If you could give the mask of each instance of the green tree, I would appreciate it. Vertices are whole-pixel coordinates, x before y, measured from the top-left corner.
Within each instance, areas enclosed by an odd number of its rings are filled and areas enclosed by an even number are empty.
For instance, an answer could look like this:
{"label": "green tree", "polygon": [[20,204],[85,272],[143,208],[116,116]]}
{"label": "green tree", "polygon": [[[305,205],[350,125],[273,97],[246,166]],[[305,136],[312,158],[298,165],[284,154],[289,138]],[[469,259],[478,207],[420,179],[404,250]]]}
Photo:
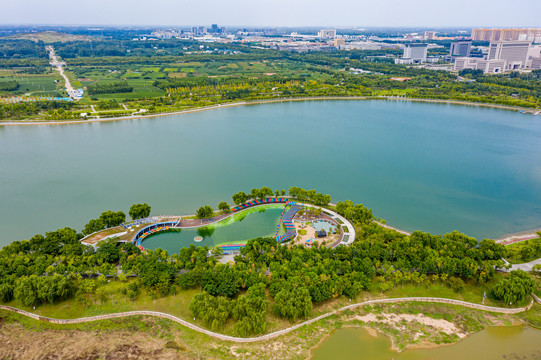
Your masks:
{"label": "green tree", "polygon": [[308,289],[304,287],[297,287],[289,290],[285,288],[279,291],[274,298],[275,302],[273,310],[278,316],[286,318],[293,321],[300,317],[307,317],[311,313],[312,307],[312,300]]}
{"label": "green tree", "polygon": [[233,195],[232,198],[235,204],[238,205],[243,203],[247,201],[248,197],[248,196],[246,193],[241,191]]}
{"label": "green tree", "polygon": [[231,301],[227,297],[221,296],[216,297],[204,292],[195,295],[192,299],[189,305],[189,309],[191,313],[195,318],[200,319],[213,330],[217,330],[223,327],[230,316]]}
{"label": "green tree", "polygon": [[453,277],[449,278],[448,282],[451,288],[457,292],[459,295],[462,290],[463,290],[465,285],[463,280],[457,277]]}
{"label": "green tree", "polygon": [[219,264],[211,270],[205,272],[202,276],[201,281],[201,285],[205,291],[214,296],[221,295],[229,297],[233,297],[238,293],[240,286],[240,282],[241,280],[238,273],[231,266],[224,264]]}
{"label": "green tree", "polygon": [[258,195],[259,197],[260,191],[261,190],[255,188],[251,190],[249,197],[252,199],[257,199]]}
{"label": "green tree", "polygon": [[492,290],[492,294],[495,299],[501,300],[506,304],[512,304],[523,300],[527,296],[531,294],[535,285],[535,281],[525,272],[521,270],[517,270],[515,271],[511,271],[508,277],[497,283]]}
{"label": "green tree", "polygon": [[117,245],[118,240],[115,236],[115,238],[108,239],[99,243],[97,252],[98,256],[102,258],[106,263],[117,263],[120,258],[120,250]]}
{"label": "green tree", "polygon": [[124,215],[126,214],[121,211],[114,212],[112,211],[106,211],[101,214],[99,219],[103,222],[106,228],[114,227],[119,225],[125,222],[126,216]]}
{"label": "green tree", "polygon": [[138,219],[145,218],[149,216],[151,212],[151,208],[148,204],[144,203],[142,204],[133,204],[130,208],[129,212],[129,216],[133,219]]}
{"label": "green tree", "polygon": [[8,302],[12,300],[13,298],[13,285],[12,285],[8,283],[0,283],[0,300],[4,302]]}
{"label": "green tree", "polygon": [[207,218],[212,217],[214,213],[213,208],[208,205],[206,205],[199,208],[196,213],[197,218],[203,219],[201,218]]}
{"label": "green tree", "polygon": [[272,196],[273,194],[273,192],[271,188],[267,187],[262,187],[259,191],[259,192],[257,196],[262,200],[269,196]]}
{"label": "green tree", "polygon": [[37,281],[37,275],[32,275],[29,277],[25,276],[17,279],[15,286],[14,293],[14,297],[26,306],[34,306],[38,304]]}
{"label": "green tree", "polygon": [[102,230],[106,227],[105,226],[104,222],[100,219],[92,219],[84,226],[83,233],[83,234],[88,235],[95,232]]}
{"label": "green tree", "polygon": [[535,249],[530,245],[526,245],[522,247],[520,252],[521,256],[522,259],[526,262],[530,261],[535,254]]}
{"label": "green tree", "polygon": [[229,204],[226,202],[223,201],[218,204],[218,209],[222,211],[224,213],[229,213],[231,211],[230,208]]}

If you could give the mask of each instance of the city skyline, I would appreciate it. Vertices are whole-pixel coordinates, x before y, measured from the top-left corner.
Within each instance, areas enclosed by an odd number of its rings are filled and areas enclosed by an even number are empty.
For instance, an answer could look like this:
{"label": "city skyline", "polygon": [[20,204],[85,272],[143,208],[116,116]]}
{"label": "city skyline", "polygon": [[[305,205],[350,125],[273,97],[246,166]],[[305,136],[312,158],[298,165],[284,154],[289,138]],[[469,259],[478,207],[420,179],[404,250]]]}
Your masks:
{"label": "city skyline", "polygon": [[383,8],[380,3],[361,3],[348,0],[336,0],[331,7],[327,2],[319,0],[299,0],[295,1],[277,0],[267,5],[254,7],[252,2],[245,0],[224,1],[212,0],[198,2],[157,0],[149,7],[147,2],[120,0],[114,2],[99,0],[89,3],[58,1],[54,12],[50,12],[50,3],[35,0],[24,0],[3,4],[4,11],[0,12],[0,24],[84,25],[112,25],[185,26],[216,23],[226,26],[311,27],[414,27],[425,28],[466,27],[535,27],[540,25],[537,14],[541,13],[541,2],[528,0],[526,6],[512,7],[500,0],[493,1],[485,0],[473,2],[465,0],[457,0],[451,8],[428,0],[414,0],[407,2],[392,0],[386,2]]}

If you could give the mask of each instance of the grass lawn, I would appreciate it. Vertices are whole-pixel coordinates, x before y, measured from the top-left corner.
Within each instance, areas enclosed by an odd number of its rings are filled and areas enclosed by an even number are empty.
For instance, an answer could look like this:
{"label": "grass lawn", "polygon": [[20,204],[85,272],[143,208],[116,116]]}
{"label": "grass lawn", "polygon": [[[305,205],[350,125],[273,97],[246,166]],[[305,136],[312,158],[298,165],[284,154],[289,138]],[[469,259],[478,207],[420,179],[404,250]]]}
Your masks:
{"label": "grass lawn", "polygon": [[97,299],[93,298],[88,305],[84,305],[73,298],[54,304],[45,304],[38,306],[35,310],[16,301],[12,301],[6,304],[45,316],[49,317],[66,319],[112,313],[139,310],[145,310],[163,312],[185,319],[190,319],[190,314],[188,308],[189,303],[194,295],[201,291],[196,289],[180,291],[175,295],[154,299],[144,291],[141,291],[135,302],[130,300],[120,291],[126,285],[119,281],[111,281],[99,287],[103,287],[108,295],[103,302]]}

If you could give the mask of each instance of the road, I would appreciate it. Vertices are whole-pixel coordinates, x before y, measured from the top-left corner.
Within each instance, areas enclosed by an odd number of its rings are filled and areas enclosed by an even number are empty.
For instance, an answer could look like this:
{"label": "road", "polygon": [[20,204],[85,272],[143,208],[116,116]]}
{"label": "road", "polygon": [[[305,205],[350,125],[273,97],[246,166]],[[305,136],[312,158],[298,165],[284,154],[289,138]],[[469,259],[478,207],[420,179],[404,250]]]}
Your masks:
{"label": "road", "polygon": [[63,78],[65,82],[66,91],[67,91],[69,97],[75,100],[77,99],[75,90],[72,86],[69,79],[66,75],[64,71],[63,67],[66,63],[58,61],[58,59],[52,46],[47,46],[46,48],[49,53],[49,55],[51,62],[51,66],[55,67]]}

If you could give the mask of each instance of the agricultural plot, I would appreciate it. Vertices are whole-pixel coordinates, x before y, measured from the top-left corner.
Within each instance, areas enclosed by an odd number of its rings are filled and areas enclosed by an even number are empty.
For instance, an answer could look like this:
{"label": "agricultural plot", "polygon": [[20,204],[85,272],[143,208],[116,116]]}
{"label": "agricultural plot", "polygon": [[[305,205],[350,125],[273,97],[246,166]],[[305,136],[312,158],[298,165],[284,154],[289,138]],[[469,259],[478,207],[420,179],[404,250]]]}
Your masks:
{"label": "agricultural plot", "polygon": [[146,98],[157,97],[161,96],[165,94],[165,92],[153,86],[153,80],[137,79],[128,79],[127,81],[128,85],[133,86],[133,92],[126,93],[108,94],[98,94],[90,96],[85,94],[85,97],[91,97],[92,99],[103,100],[108,100],[112,99],[122,101],[126,99],[132,100]]}
{"label": "agricultural plot", "polygon": [[56,96],[58,90],[57,85],[54,80],[59,80],[59,76],[55,74],[48,75],[22,75],[24,76],[16,75],[2,77],[2,80],[16,80],[20,84],[19,88],[12,93],[19,95],[24,93],[28,93],[32,96]]}

